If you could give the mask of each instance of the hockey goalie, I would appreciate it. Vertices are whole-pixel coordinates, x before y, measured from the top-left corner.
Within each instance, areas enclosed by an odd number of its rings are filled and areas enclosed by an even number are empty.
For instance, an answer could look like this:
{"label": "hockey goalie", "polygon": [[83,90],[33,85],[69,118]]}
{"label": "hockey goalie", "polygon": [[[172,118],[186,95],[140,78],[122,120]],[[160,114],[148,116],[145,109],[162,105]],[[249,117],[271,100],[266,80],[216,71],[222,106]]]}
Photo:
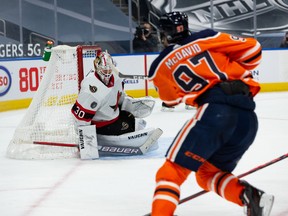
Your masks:
{"label": "hockey goalie", "polygon": [[[106,51],[98,51],[94,61],[94,67],[95,71],[86,75],[82,81],[80,91],[77,99],[71,110],[75,123],[75,127],[78,131],[80,156],[83,159],[95,159],[102,155],[133,155],[142,154],[155,149],[158,147],[157,139],[162,135],[162,130],[158,128],[146,128],[146,122],[143,118],[149,116],[154,108],[155,102],[152,97],[145,97],[135,99],[126,95],[124,91],[124,82],[113,70],[115,64],[110,54]],[[92,143],[90,137],[97,137]],[[85,144],[85,137],[87,142]]]}

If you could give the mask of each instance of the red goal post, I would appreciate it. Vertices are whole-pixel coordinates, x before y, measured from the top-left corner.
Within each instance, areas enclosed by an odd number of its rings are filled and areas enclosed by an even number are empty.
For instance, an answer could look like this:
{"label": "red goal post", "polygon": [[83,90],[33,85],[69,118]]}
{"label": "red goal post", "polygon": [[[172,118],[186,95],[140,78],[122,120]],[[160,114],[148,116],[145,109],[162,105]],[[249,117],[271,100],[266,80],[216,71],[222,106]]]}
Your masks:
{"label": "red goal post", "polygon": [[[80,91],[80,86],[81,82],[86,74],[90,72],[91,69],[94,69],[93,62],[91,62],[91,58],[94,60],[97,53],[97,51],[101,50],[101,48],[99,46],[95,45],[85,45],[81,46],[77,46],[77,50],[78,72],[79,77],[78,82],[78,88]],[[88,62],[84,61],[88,59]]]}
{"label": "red goal post", "polygon": [[33,99],[22,120],[15,130],[14,135],[8,146],[7,153],[7,157],[18,159],[47,159],[68,158],[79,157],[78,148],[65,148],[57,146],[46,146],[34,144],[40,142],[78,143],[78,138],[75,131],[73,119],[71,113],[71,108],[76,100],[83,77],[94,68],[93,63],[98,50],[102,49],[98,46],[77,46],[73,47],[65,45],[60,45],[52,48],[52,53],[45,72],[38,89],[33,98]]}

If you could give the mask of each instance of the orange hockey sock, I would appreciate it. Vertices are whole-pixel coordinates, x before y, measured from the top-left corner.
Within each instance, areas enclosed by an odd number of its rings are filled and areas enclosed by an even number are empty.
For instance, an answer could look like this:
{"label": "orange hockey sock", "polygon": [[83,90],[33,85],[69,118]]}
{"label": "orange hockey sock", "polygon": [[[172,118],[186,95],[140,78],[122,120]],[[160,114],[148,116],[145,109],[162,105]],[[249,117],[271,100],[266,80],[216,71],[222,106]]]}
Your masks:
{"label": "orange hockey sock", "polygon": [[154,194],[152,206],[152,216],[172,216],[179,202],[180,194],[180,185],[184,182],[191,171],[167,160],[164,164],[158,171],[156,175],[156,188]]}
{"label": "orange hockey sock", "polygon": [[230,173],[221,171],[221,170],[216,167],[208,162],[205,162],[198,170],[196,173],[196,178],[199,185],[205,190],[209,191],[213,191],[225,199],[241,206],[243,206],[243,204],[241,200],[240,199],[240,195],[242,192],[244,188],[244,186],[239,183],[239,179],[237,177]]}

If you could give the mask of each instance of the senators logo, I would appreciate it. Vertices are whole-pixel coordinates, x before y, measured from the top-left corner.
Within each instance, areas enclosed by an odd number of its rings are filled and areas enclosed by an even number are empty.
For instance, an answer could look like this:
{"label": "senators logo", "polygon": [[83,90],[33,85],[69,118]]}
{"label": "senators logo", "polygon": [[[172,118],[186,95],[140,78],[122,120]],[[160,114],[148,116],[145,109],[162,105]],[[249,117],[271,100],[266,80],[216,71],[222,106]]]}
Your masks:
{"label": "senators logo", "polygon": [[127,130],[129,128],[129,124],[126,122],[122,122],[122,126],[121,130]]}
{"label": "senators logo", "polygon": [[89,88],[92,93],[95,93],[97,91],[97,87],[95,86],[93,86],[89,85]]}

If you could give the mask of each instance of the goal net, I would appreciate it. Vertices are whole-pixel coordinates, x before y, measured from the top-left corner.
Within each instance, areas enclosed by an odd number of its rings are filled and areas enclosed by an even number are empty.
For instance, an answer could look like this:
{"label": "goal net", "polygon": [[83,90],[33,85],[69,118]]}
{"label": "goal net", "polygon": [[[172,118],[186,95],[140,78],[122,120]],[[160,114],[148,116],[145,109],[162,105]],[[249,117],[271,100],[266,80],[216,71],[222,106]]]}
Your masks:
{"label": "goal net", "polygon": [[77,145],[78,139],[71,112],[71,108],[76,100],[82,79],[87,74],[93,69],[93,61],[97,52],[100,48],[97,46],[82,46],[72,47],[64,45],[60,45],[52,48],[51,57],[49,61],[39,87],[24,117],[16,129],[13,137],[7,149],[7,155],[9,158],[22,159],[49,159],[70,158],[79,157],[79,152],[77,147],[67,147],[51,145],[41,145],[36,143],[52,143],[73,144]]}

